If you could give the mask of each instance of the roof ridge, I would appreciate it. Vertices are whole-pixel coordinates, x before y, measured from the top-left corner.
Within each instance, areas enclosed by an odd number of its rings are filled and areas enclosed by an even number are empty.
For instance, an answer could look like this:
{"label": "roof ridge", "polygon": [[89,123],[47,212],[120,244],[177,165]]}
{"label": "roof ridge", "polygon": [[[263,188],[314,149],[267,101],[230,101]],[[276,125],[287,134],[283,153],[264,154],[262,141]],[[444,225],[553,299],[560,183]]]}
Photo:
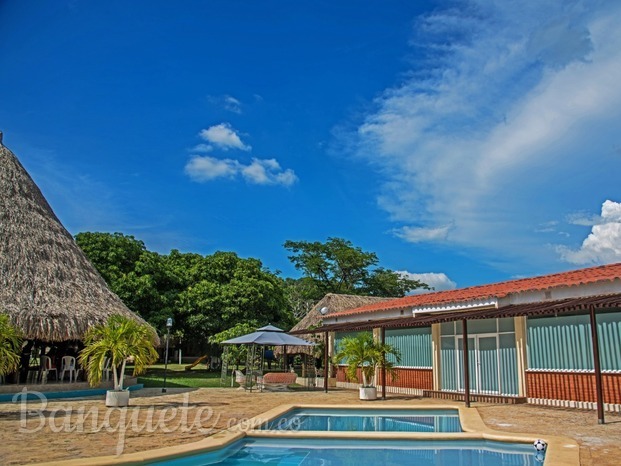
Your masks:
{"label": "roof ridge", "polygon": [[[560,286],[573,286],[584,283],[591,283],[608,279],[621,278],[621,263],[613,263],[584,268],[552,273],[533,277],[527,277],[449,290],[434,291],[415,295],[411,295],[377,304],[370,304],[338,313],[342,315],[353,314],[382,310],[397,309],[414,305],[426,305],[453,302],[461,302],[492,297],[501,298],[514,293],[532,290],[543,290]],[[579,276],[582,280],[567,280],[573,276]],[[601,272],[611,272],[615,271],[611,276]]]}

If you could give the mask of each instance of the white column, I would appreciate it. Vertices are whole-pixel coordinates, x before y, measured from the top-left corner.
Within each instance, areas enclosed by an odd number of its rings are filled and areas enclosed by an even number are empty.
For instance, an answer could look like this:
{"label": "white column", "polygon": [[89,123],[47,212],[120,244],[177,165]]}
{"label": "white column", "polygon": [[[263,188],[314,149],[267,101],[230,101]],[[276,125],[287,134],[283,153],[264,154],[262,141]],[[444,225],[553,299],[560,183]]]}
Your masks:
{"label": "white column", "polygon": [[432,366],[433,386],[433,390],[441,390],[441,344],[441,324],[432,324],[431,331],[432,329]]}
{"label": "white column", "polygon": [[518,381],[518,395],[522,397],[527,396],[526,381],[527,357],[527,346],[526,317],[515,317],[514,320],[516,344],[517,365]]}

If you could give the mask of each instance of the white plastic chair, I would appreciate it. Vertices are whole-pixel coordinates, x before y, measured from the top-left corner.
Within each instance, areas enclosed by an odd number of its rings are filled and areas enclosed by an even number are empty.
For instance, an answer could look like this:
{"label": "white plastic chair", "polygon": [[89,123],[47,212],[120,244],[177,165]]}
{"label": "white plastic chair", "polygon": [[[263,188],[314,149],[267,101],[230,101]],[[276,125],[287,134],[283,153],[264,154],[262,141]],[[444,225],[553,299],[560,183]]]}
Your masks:
{"label": "white plastic chair", "polygon": [[235,382],[239,384],[240,386],[244,386],[246,383],[246,375],[242,374],[244,373],[238,370],[234,370]]}
{"label": "white plastic chair", "polygon": [[48,375],[49,372],[55,372],[56,379],[58,380],[58,371],[56,367],[52,367],[52,361],[50,357],[46,356],[41,356],[41,360],[40,371],[39,375],[40,381],[43,384],[47,383]]}
{"label": "white plastic chair", "polygon": [[61,369],[60,382],[64,381],[65,372],[69,372],[69,382],[72,383],[75,379],[77,382],[77,375],[76,358],[72,356],[63,356],[61,363]]}

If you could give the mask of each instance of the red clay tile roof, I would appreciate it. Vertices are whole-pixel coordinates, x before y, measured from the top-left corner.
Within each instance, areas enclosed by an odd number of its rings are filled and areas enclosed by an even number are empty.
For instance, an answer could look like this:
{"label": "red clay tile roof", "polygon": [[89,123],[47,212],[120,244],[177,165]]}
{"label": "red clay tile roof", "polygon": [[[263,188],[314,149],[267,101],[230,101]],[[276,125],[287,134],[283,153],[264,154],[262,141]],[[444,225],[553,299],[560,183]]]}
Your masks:
{"label": "red clay tile roof", "polygon": [[371,304],[337,313],[338,316],[385,310],[403,309],[419,306],[495,298],[502,298],[514,293],[543,290],[563,286],[574,286],[602,281],[612,281],[616,279],[621,279],[621,263],[613,264],[529,278],[513,280],[497,283],[444,291],[427,293]]}

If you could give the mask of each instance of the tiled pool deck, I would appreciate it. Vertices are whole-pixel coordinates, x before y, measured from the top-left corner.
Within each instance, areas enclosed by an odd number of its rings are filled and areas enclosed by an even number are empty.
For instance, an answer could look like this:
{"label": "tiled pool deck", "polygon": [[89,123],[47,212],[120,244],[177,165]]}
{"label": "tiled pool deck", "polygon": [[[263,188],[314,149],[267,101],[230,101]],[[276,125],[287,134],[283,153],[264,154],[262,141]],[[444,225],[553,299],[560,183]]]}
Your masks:
{"label": "tiled pool deck", "polygon": [[[414,406],[407,403],[390,405],[390,409],[453,409],[458,410],[464,432],[439,433],[381,432],[349,432],[275,431],[257,430],[262,424],[276,418],[293,409],[300,408],[325,408],[326,404],[284,404],[269,410],[262,414],[197,442],[159,449],[116,456],[99,457],[87,459],[65,460],[57,462],[45,463],[45,466],[81,466],[86,464],[94,466],[115,465],[135,465],[158,461],[221,448],[245,436],[258,437],[271,437],[307,439],[327,438],[350,439],[366,438],[371,439],[402,440],[406,439],[419,440],[457,440],[490,440],[531,444],[536,438],[541,438],[548,443],[545,466],[578,466],[580,462],[578,442],[566,437],[533,433],[512,433],[496,431],[486,426],[476,408],[466,408],[462,405],[446,403],[436,404],[431,400],[426,403],[418,403]],[[363,406],[369,410],[378,409],[385,409],[387,405],[377,404]],[[355,406],[345,404],[341,405],[330,404],[331,408],[347,409]]]}

